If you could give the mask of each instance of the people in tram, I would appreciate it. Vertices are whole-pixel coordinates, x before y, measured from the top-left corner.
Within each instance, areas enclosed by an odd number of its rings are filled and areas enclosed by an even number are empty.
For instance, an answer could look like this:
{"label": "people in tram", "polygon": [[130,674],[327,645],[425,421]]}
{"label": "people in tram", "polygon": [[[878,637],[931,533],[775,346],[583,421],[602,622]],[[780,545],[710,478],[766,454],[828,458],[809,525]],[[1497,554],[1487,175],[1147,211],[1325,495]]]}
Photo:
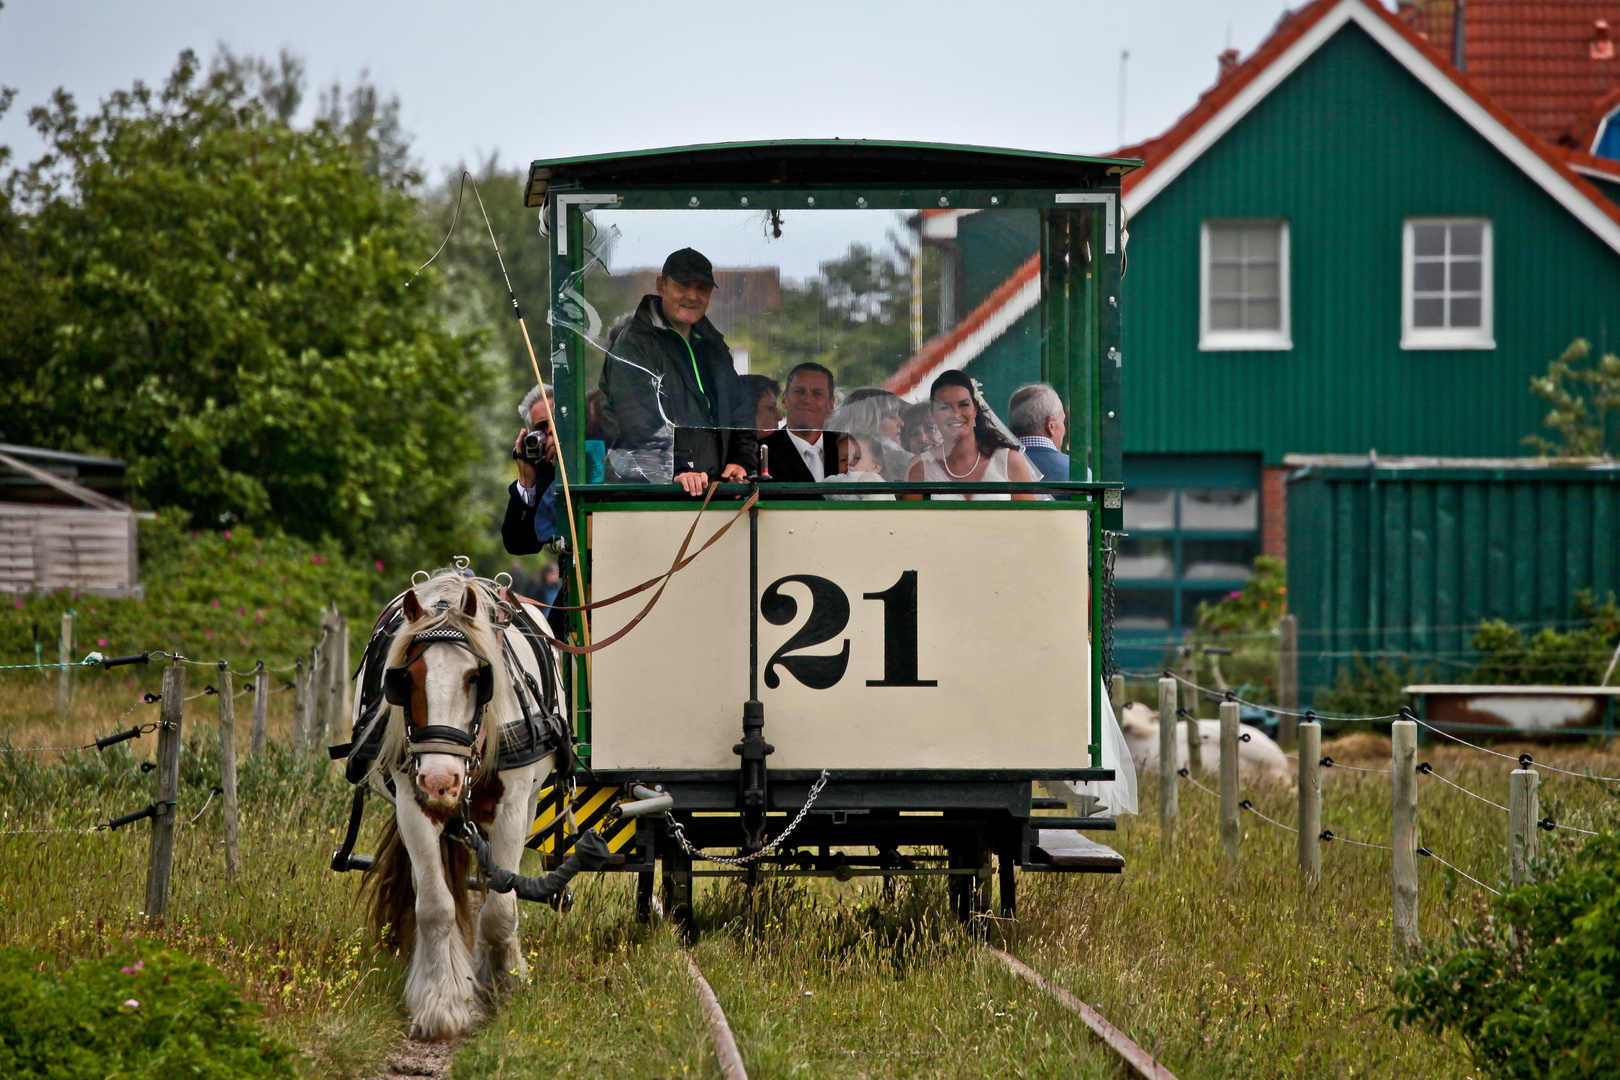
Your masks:
{"label": "people in tram", "polygon": [[[828,438],[835,438],[838,447],[840,472],[826,478],[828,483],[839,482],[851,484],[881,483],[885,480],[880,470],[882,460],[877,437],[846,432],[829,431]],[[887,493],[871,492],[859,494],[833,494],[826,497],[835,500],[894,500],[894,495]]]}
{"label": "people in tram", "polygon": [[[960,370],[950,369],[940,374],[930,386],[931,413],[944,441],[938,448],[920,455],[908,470],[908,480],[962,482],[1029,481],[1040,478],[1025,457],[1019,444],[1003,429],[974,381]],[[933,495],[932,499],[1033,500],[1034,495],[995,493],[978,495]],[[922,496],[904,496],[912,500]]]}
{"label": "people in tram", "polygon": [[919,455],[940,445],[942,438],[933,420],[931,402],[924,401],[908,405],[902,410],[901,417],[904,426],[901,438],[901,445],[908,453]]}
{"label": "people in tram", "polygon": [[1061,399],[1051,384],[1037,383],[1020,387],[1009,400],[1009,426],[1024,448],[1025,455],[1040,471],[1044,480],[1067,481],[1070,476],[1068,455],[1063,450],[1066,431],[1066,413]]}
{"label": "people in tram", "polygon": [[[690,495],[701,495],[710,480],[741,481],[758,468],[753,405],[737,376],[731,351],[706,314],[715,285],[711,261],[692,248],[682,248],[666,258],[652,294],[646,295],[605,358],[601,378],[603,431],[610,445],[609,464],[615,463],[614,451],[646,451],[654,455],[670,454],[672,476]],[[639,467],[637,479],[652,479],[651,471]],[[610,474],[609,480],[630,478]]]}
{"label": "people in tram", "polygon": [[[543,546],[560,535],[555,477],[556,444],[551,423],[556,404],[553,387],[534,386],[524,397],[518,408],[523,424],[514,446],[513,454],[519,476],[509,487],[509,499],[501,530],[504,547],[513,556],[539,553]],[[547,615],[554,631],[560,638],[564,631],[563,612],[551,611]],[[538,455],[532,458],[524,448],[525,437],[532,432],[538,434]]]}
{"label": "people in tram", "polygon": [[779,408],[780,384],[776,379],[760,374],[746,374],[739,377],[745,391],[754,401],[756,437],[761,443],[780,428],[784,416]]}
{"label": "people in tram", "polygon": [[861,387],[850,392],[829,423],[831,430],[856,433],[874,450],[879,472],[884,479],[892,481],[904,480],[913,456],[898,443],[904,426],[900,413],[904,404],[897,395],[880,387]]}
{"label": "people in tram", "polygon": [[796,365],[789,373],[782,397],[785,426],[767,437],[761,444],[767,448],[772,479],[779,482],[798,483],[820,482],[838,472],[838,449],[824,435],[828,419],[833,410],[835,382],[834,374],[824,366],[811,361]]}

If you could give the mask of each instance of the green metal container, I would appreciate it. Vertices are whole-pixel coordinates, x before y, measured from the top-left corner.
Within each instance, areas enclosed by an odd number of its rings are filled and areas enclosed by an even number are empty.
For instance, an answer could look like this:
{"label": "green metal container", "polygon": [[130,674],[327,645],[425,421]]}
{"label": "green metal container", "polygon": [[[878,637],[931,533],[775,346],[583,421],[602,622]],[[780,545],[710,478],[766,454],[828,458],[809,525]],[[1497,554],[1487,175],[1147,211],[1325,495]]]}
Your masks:
{"label": "green metal container", "polygon": [[1620,468],[1565,466],[1532,460],[1474,461],[1304,458],[1290,456],[1287,463],[1299,466],[1287,484],[1289,610],[1299,619],[1301,691],[1332,685],[1336,669],[1352,665],[1354,655],[1405,657],[1420,665],[1434,664],[1434,681],[1455,682],[1479,660],[1469,644],[1481,620],[1499,618],[1533,632],[1545,626],[1568,627],[1576,592],[1589,588],[1600,598],[1620,588]]}

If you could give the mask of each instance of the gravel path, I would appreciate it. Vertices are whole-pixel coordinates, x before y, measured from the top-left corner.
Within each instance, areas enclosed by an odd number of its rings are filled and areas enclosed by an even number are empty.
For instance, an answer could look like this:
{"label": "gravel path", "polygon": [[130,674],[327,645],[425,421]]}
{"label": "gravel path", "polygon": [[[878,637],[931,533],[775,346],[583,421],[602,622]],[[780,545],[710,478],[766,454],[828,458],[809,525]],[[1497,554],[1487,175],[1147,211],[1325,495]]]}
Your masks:
{"label": "gravel path", "polygon": [[449,1076],[457,1044],[453,1042],[430,1043],[407,1039],[401,1046],[389,1054],[385,1061],[383,1070],[367,1080],[417,1080],[424,1077],[440,1080]]}

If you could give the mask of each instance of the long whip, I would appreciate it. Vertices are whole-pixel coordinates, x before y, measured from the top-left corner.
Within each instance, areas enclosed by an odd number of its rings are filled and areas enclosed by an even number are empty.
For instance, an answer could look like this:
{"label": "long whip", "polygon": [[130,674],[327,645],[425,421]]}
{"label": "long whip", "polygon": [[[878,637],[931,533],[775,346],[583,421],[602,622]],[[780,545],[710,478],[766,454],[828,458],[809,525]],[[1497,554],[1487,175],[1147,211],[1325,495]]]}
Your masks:
{"label": "long whip", "polygon": [[[476,183],[470,172],[464,169],[449,234],[434,255],[413,274],[412,280],[442,253],[458,223],[463,190],[471,184],[508,292],[508,297],[524,339],[537,385],[544,387],[532,341],[489,218]],[[577,589],[583,603],[585,586],[580,560],[577,530],[566,467],[551,401],[552,395],[542,392],[541,396],[556,447],[556,466],[563,493],[569,533],[570,550]],[[581,610],[580,623],[584,645],[589,646],[591,642],[588,616]]]}

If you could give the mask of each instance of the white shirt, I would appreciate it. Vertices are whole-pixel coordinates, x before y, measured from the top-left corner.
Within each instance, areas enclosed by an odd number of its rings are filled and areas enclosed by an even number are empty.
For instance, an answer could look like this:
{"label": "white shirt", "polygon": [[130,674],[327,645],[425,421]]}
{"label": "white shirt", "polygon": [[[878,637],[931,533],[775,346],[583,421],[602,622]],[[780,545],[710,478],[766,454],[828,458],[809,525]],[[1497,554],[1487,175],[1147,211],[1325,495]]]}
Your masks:
{"label": "white shirt", "polygon": [[516,483],[518,492],[525,504],[531,506],[535,504],[536,493],[534,487],[525,487],[520,479]]}
{"label": "white shirt", "polygon": [[[790,429],[787,434],[817,483],[825,480],[825,460],[821,442],[811,443],[800,437],[798,433]],[[825,438],[825,433],[820,433],[821,438]]]}

